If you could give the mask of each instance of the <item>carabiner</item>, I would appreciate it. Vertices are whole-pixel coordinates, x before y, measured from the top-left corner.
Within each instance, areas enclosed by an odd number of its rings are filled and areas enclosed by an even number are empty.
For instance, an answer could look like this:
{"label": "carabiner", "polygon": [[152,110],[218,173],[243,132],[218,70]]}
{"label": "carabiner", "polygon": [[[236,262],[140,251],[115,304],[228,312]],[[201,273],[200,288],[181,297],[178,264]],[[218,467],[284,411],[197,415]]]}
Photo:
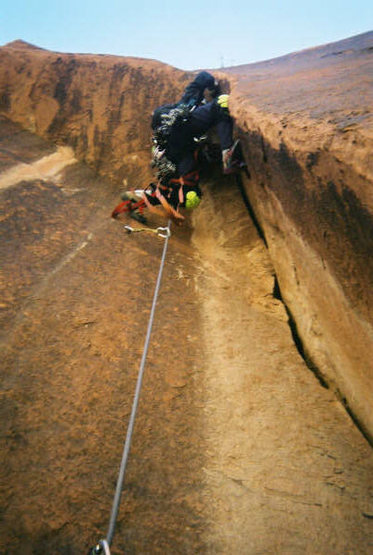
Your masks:
{"label": "carabiner", "polygon": [[[169,227],[158,227],[156,230],[157,235],[163,238],[168,238],[171,236],[171,232]],[[163,233],[164,232],[166,233]]]}
{"label": "carabiner", "polygon": [[89,555],[111,555],[109,545],[106,539],[102,539],[104,540],[99,540],[99,543],[94,547],[90,550]]}

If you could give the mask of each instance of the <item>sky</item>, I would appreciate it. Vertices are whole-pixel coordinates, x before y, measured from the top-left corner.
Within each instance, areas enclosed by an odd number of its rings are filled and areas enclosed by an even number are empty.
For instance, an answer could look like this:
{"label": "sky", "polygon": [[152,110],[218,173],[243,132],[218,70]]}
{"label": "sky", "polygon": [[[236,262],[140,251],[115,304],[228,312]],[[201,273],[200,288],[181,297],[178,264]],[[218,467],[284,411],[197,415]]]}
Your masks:
{"label": "sky", "polygon": [[61,52],[107,54],[155,59],[184,70],[211,69],[266,60],[300,50],[347,38],[373,29],[373,0],[367,0],[210,0],[105,0],[0,0],[0,45],[19,39],[49,50]]}

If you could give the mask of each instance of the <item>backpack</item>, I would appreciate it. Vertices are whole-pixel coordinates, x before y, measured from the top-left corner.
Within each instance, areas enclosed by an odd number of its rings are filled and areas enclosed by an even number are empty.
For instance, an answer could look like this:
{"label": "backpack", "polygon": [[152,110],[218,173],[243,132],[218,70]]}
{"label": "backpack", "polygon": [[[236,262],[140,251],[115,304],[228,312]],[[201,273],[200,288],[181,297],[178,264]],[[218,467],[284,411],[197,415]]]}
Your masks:
{"label": "backpack", "polygon": [[176,164],[167,158],[167,150],[171,134],[178,130],[190,119],[191,108],[184,104],[178,104],[169,104],[161,106],[154,111],[152,117],[151,126],[153,130],[152,167],[156,169],[158,179],[164,181],[168,179],[176,173]]}
{"label": "backpack", "polygon": [[169,138],[172,132],[178,128],[182,127],[190,118],[191,108],[184,104],[181,103],[177,104],[167,104],[156,109],[153,113],[151,125],[154,132],[153,141],[156,143],[160,150],[165,150],[167,147]]}

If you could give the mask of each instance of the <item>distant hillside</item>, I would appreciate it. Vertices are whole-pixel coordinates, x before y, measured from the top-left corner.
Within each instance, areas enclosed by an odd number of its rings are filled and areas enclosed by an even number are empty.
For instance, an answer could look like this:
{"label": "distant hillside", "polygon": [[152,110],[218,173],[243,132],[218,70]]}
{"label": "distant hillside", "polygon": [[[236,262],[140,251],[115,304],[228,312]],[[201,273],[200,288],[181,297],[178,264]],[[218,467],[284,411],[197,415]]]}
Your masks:
{"label": "distant hillside", "polygon": [[262,73],[264,71],[273,72],[277,70],[286,73],[289,71],[299,70],[303,67],[319,67],[333,63],[333,58],[338,59],[345,57],[351,57],[358,56],[362,54],[373,53],[373,30],[365,33],[335,42],[311,48],[306,49],[264,61],[224,68],[225,72],[242,74],[246,73],[255,74],[258,70]]}
{"label": "distant hillside", "polygon": [[4,45],[6,47],[15,49],[20,50],[37,50],[46,51],[46,49],[37,46],[22,40],[18,39]]}

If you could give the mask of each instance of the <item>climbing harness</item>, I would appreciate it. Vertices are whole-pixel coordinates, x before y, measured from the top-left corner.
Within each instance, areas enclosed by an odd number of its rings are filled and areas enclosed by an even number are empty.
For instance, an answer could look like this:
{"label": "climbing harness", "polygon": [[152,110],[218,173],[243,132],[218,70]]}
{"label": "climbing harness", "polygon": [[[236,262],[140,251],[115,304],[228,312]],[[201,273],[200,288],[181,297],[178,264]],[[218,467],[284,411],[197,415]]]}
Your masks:
{"label": "climbing harness", "polygon": [[[140,395],[144,373],[145,366],[150,340],[156,306],[158,298],[162,275],[164,267],[168,244],[171,233],[170,231],[171,221],[170,219],[166,228],[156,228],[160,231],[156,234],[165,238],[158,276],[156,282],[147,330],[137,381],[131,413],[128,426],[116,487],[108,529],[106,538],[99,541],[97,545],[90,550],[90,555],[110,555],[110,546],[112,542],[114,534],[117,517],[119,510],[126,468],[129,455],[134,426]],[[134,229],[129,226],[124,226],[131,229],[130,233],[138,229]]]}
{"label": "climbing harness", "polygon": [[171,232],[169,227],[164,227],[150,228],[146,227],[138,228],[134,228],[128,225],[125,225],[124,228],[127,232],[129,234],[137,232],[148,232],[153,233],[163,238],[166,238],[171,236]]}

